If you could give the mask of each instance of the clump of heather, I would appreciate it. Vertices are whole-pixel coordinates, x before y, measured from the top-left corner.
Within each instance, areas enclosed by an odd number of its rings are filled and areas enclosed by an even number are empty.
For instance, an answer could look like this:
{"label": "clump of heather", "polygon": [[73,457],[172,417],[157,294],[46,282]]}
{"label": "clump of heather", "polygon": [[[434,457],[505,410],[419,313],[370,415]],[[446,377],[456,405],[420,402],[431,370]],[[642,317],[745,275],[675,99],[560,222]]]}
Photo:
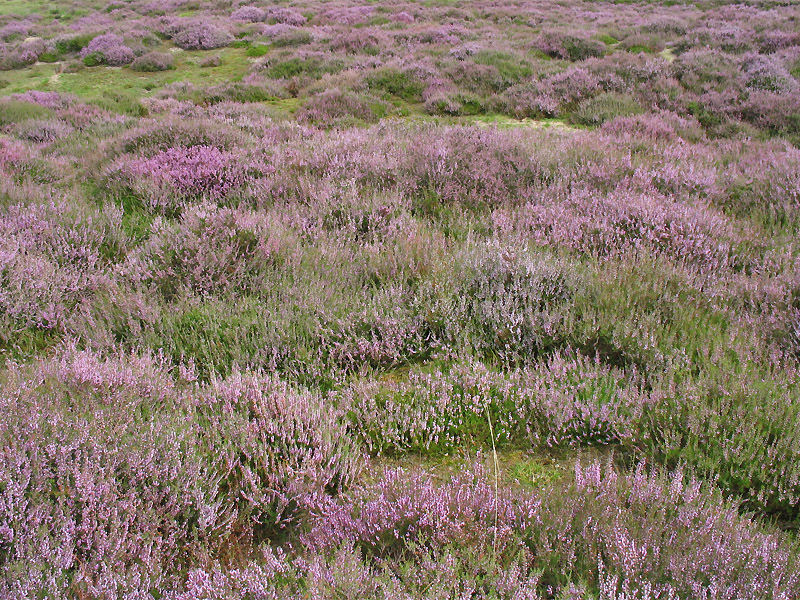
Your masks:
{"label": "clump of heather", "polygon": [[171,54],[155,52],[150,52],[132,60],[131,67],[134,71],[145,72],[155,72],[169,70],[174,68],[174,59]]}
{"label": "clump of heather", "polygon": [[100,214],[66,202],[48,205],[19,205],[7,207],[0,219],[0,228],[2,232],[0,270],[3,280],[3,290],[0,296],[3,346],[12,347],[20,335],[30,331],[63,331],[70,317],[81,303],[108,284],[109,277],[105,268],[109,255],[121,245],[119,234],[111,223],[120,216],[111,211]]}
{"label": "clump of heather", "polygon": [[[451,285],[450,294],[439,294],[431,300],[428,310],[428,320],[432,328],[454,345],[469,348],[479,356],[495,357],[509,365],[548,353],[562,346],[574,325],[574,297],[581,292],[585,284],[570,264],[527,249],[489,244],[465,250],[441,276]],[[440,286],[442,280],[434,280],[435,285]]]}
{"label": "clump of heather", "polygon": [[44,53],[48,51],[48,43],[42,38],[27,38],[23,42],[12,48],[3,45],[0,57],[0,71],[15,69],[19,69],[34,64]]}
{"label": "clump of heather", "polygon": [[375,110],[380,104],[376,102],[371,103],[355,96],[342,93],[340,89],[334,88],[312,97],[297,114],[299,122],[314,123],[324,126],[331,126],[349,117],[367,122],[378,120]]}
{"label": "clump of heather", "polygon": [[33,103],[52,110],[64,109],[74,105],[77,101],[76,97],[68,94],[64,94],[56,92],[47,92],[31,90],[23,93],[10,95],[13,99],[26,102]]}
{"label": "clump of heather", "polygon": [[23,38],[27,37],[30,31],[35,28],[34,24],[28,21],[19,20],[17,21],[12,21],[3,25],[0,29],[0,37],[5,43],[16,38]]}
{"label": "clump of heather", "polygon": [[307,21],[307,18],[300,12],[298,10],[286,7],[271,6],[266,9],[266,19],[271,22],[289,25],[297,27],[304,25]]}
{"label": "clump of heather", "polygon": [[237,492],[237,514],[249,529],[249,534],[257,541],[280,535],[292,535],[293,529],[287,527],[295,524],[304,512],[348,488],[359,474],[362,462],[358,446],[347,433],[341,412],[323,404],[318,396],[294,389],[272,378],[261,376],[235,374],[223,381],[213,381],[201,396],[209,426],[207,433],[209,444],[227,458],[232,469],[225,471],[225,486]]}
{"label": "clump of heather", "polygon": [[484,364],[472,362],[452,364],[447,370],[413,371],[403,381],[361,381],[342,392],[339,401],[349,412],[354,430],[359,432],[369,451],[394,455],[409,451],[434,454],[473,444],[485,447],[513,447],[523,445],[544,448],[632,443],[637,439],[642,417],[650,401],[638,375],[605,365],[597,358],[591,359],[573,352],[557,354],[545,362],[505,373],[492,371]]}
{"label": "clump of heather", "polygon": [[513,533],[520,530],[528,520],[535,520],[541,502],[534,494],[524,499],[506,491],[498,496],[485,470],[476,464],[471,472],[465,470],[441,486],[425,472],[406,473],[403,469],[388,470],[378,484],[359,491],[351,502],[320,507],[309,533],[303,537],[304,543],[312,548],[336,547],[345,542],[354,543],[369,556],[386,559],[400,559],[408,547],[418,543],[437,548],[453,543],[466,547],[494,548],[502,554],[513,554],[521,548],[520,539]]}
{"label": "clump of heather", "polygon": [[243,189],[251,179],[269,171],[267,166],[259,164],[250,165],[242,163],[242,157],[234,153],[221,150],[214,146],[198,145],[186,147],[172,147],[148,157],[124,159],[111,167],[110,179],[119,181],[134,193],[142,197],[147,205],[156,210],[174,210],[180,207],[182,201],[194,199],[219,200]]}
{"label": "clump of heather", "polygon": [[[150,157],[155,154],[179,147],[211,146],[221,151],[231,151],[238,147],[247,147],[249,140],[242,132],[216,121],[193,118],[182,118],[171,115],[161,119],[144,120],[136,126],[127,130],[115,139],[111,139],[112,145],[105,154],[112,156],[124,153]],[[193,113],[190,117],[199,117],[199,113]]]}
{"label": "clump of heather", "polygon": [[135,54],[132,49],[125,45],[122,37],[113,33],[109,33],[100,35],[92,39],[86,47],[82,49],[80,54],[86,64],[92,66],[99,64],[107,64],[113,66],[119,66],[131,63],[135,59]]}
{"label": "clump of heather", "polygon": [[185,50],[209,50],[227,46],[233,40],[233,36],[226,30],[211,22],[197,19],[179,19],[172,22],[168,29],[174,43],[179,47]]}
{"label": "clump of heather", "polygon": [[535,48],[547,55],[572,61],[581,61],[591,57],[602,56],[605,50],[602,43],[584,36],[580,36],[563,32],[549,31],[542,34],[535,43]]}
{"label": "clump of heather", "polygon": [[212,205],[202,205],[187,209],[176,224],[159,219],[152,224],[149,238],[127,257],[122,269],[126,277],[140,285],[151,286],[163,297],[169,299],[186,292],[200,295],[229,290],[245,293],[260,289],[266,285],[271,266],[281,262],[281,231],[270,231],[270,223],[257,214],[240,210],[222,209]]}
{"label": "clump of heather", "polygon": [[726,373],[709,374],[694,381],[680,380],[666,383],[654,392],[656,400],[649,408],[639,442],[645,453],[670,466],[682,462],[691,465],[727,493],[742,499],[748,509],[796,522],[800,514],[800,475],[795,457],[800,449],[800,439],[797,434],[800,421],[800,399],[792,376],[774,375],[765,381],[750,364],[742,367],[747,376],[738,379]]}
{"label": "clump of heather", "polygon": [[12,366],[3,376],[1,439],[3,443],[0,544],[6,559],[2,565],[4,593],[24,594],[104,596],[174,589],[182,585],[185,569],[212,561],[236,560],[263,542],[278,539],[293,532],[286,528],[308,509],[349,487],[362,465],[358,449],[346,433],[340,415],[319,405],[319,398],[266,377],[240,375],[202,387],[195,385],[191,365],[181,370],[177,383],[157,356],[123,356],[107,359],[68,346],[56,358],[29,366]]}
{"label": "clump of heather", "polygon": [[689,596],[715,598],[738,597],[780,598],[792,596],[800,584],[792,566],[797,559],[790,547],[781,542],[779,536],[764,532],[747,518],[739,515],[735,506],[724,501],[716,492],[679,470],[669,475],[650,474],[641,463],[633,474],[623,477],[595,462],[585,467],[578,464],[575,469],[575,482],[563,492],[544,495],[542,509],[542,526],[532,525],[525,534],[526,545],[538,556],[536,562],[544,571],[543,579],[566,582],[562,573],[579,569],[590,576],[607,597],[622,597],[626,594],[650,592],[655,597],[677,597]]}
{"label": "clump of heather", "polygon": [[[619,476],[613,469],[596,462],[588,466],[576,465],[574,482],[563,485],[563,489],[517,490],[507,489],[497,494],[486,470],[477,465],[438,485],[429,473],[391,470],[376,484],[354,491],[341,501],[320,509],[304,541],[313,548],[337,547],[348,542],[384,565],[400,564],[415,572],[431,563],[425,560],[443,552],[454,560],[469,560],[475,550],[487,558],[483,567],[490,582],[505,567],[520,592],[527,576],[531,594],[541,593],[552,596],[583,588],[582,594],[599,593],[605,598],[638,597],[681,597],[685,595],[713,598],[741,597],[784,598],[797,591],[800,582],[792,567],[797,558],[777,534],[764,532],[712,490],[678,471],[668,476],[648,472],[642,463],[631,476]],[[489,591],[467,575],[466,581],[481,598]],[[571,580],[569,573],[582,573],[581,581]],[[698,535],[697,528],[702,522],[704,534]]]}
{"label": "clump of heather", "polygon": [[50,143],[67,136],[74,131],[74,127],[60,119],[47,119],[45,120],[30,120],[18,125],[15,129],[15,135],[20,138],[32,142],[44,144]]}
{"label": "clump of heather", "polygon": [[240,6],[231,13],[231,19],[239,21],[254,22],[259,22],[264,21],[267,15],[267,11],[261,8],[254,6]]}

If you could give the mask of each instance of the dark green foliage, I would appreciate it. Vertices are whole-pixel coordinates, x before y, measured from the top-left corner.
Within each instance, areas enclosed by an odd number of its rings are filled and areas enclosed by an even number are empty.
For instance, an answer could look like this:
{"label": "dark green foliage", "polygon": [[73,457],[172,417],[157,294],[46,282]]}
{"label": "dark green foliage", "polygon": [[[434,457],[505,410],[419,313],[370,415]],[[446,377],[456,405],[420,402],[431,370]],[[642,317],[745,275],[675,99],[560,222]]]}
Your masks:
{"label": "dark green foliage", "polygon": [[383,68],[372,73],[367,76],[366,80],[371,89],[377,90],[399,98],[408,102],[421,102],[424,83],[411,73],[391,68]]}
{"label": "dark green foliage", "polygon": [[56,40],[55,45],[57,51],[61,54],[67,54],[79,52],[91,42],[98,34],[94,33],[89,33],[85,34],[82,34],[72,37]]}
{"label": "dark green foliage", "polygon": [[265,44],[258,44],[254,45],[250,45],[247,47],[246,54],[249,57],[261,57],[267,54],[270,50],[270,46]]}

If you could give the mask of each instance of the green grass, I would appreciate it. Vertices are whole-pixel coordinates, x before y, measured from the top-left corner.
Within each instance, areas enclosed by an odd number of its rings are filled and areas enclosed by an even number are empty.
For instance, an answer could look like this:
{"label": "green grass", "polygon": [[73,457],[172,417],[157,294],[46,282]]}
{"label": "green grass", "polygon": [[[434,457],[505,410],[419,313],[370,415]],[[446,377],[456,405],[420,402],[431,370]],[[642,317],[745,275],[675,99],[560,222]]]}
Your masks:
{"label": "green grass", "polygon": [[409,73],[391,68],[382,68],[367,76],[367,83],[370,88],[401,99],[407,102],[420,102],[422,98],[422,93],[424,90],[424,83]]}
{"label": "green grass", "polygon": [[477,53],[474,58],[474,62],[479,65],[494,66],[497,70],[502,80],[500,87],[504,89],[516,83],[532,74],[532,69],[526,64],[518,58],[511,54],[503,52],[487,50],[484,50]]}
{"label": "green grass", "polygon": [[45,118],[51,115],[52,111],[44,107],[26,102],[11,100],[0,104],[0,126],[23,122],[28,120]]}
{"label": "green grass", "polygon": [[250,68],[250,62],[245,49],[229,48],[219,52],[221,63],[218,67],[201,67],[200,63],[208,54],[202,51],[174,51],[175,68],[168,71],[145,73],[136,72],[127,67],[109,67],[105,66],[87,67],[73,73],[61,72],[62,64],[37,64],[26,69],[4,72],[3,79],[8,83],[0,92],[5,95],[31,90],[50,91],[73,94],[87,100],[101,99],[111,91],[135,98],[144,97],[170,84],[177,82],[187,82],[200,86],[208,86],[240,81]]}

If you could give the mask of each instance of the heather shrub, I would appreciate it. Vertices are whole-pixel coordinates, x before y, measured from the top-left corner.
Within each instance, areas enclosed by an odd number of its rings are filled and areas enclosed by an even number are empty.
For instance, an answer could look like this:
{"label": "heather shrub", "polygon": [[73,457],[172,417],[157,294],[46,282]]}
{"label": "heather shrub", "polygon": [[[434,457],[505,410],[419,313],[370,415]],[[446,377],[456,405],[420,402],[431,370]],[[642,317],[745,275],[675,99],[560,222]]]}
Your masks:
{"label": "heather shrub", "polygon": [[132,158],[122,159],[110,167],[107,184],[122,191],[127,190],[143,199],[146,205],[157,211],[173,211],[180,209],[182,201],[202,199],[220,200],[243,190],[250,180],[266,172],[267,166],[245,163],[234,153],[221,150],[214,146],[198,145],[186,147],[172,147],[145,158]]}
{"label": "heather shrub", "polygon": [[19,138],[37,143],[47,144],[67,136],[74,131],[73,127],[67,123],[59,119],[33,119],[24,121],[15,127],[15,135]]}
{"label": "heather shrub", "polygon": [[194,19],[188,19],[174,22],[168,30],[174,43],[179,47],[185,50],[209,50],[226,46],[233,41],[233,37],[230,33],[211,22]]}
{"label": "heather shrub", "polygon": [[[349,441],[337,414],[320,408],[318,399],[268,378],[238,375],[203,388],[187,383],[178,388],[157,358],[132,356],[104,360],[92,354],[68,348],[53,360],[38,363],[35,379],[29,369],[14,368],[3,377],[2,428],[4,454],[0,510],[3,515],[4,585],[61,598],[63,593],[95,595],[109,588],[121,593],[175,588],[181,583],[186,569],[209,560],[235,560],[255,545],[283,534],[302,508],[344,490],[359,472],[361,462],[357,447]],[[189,383],[193,378],[190,366],[181,374]]]}
{"label": "heather shrub", "polygon": [[202,68],[212,68],[221,66],[222,62],[220,55],[213,55],[205,58],[199,63]]}
{"label": "heather shrub", "polygon": [[741,499],[748,509],[776,516],[794,523],[798,522],[800,502],[796,456],[800,443],[797,436],[800,407],[795,383],[783,380],[765,381],[754,364],[741,365],[743,375],[709,374],[696,381],[680,380],[665,386],[648,412],[647,428],[642,440],[648,455],[671,467],[681,463],[690,465],[728,494]]}
{"label": "heather shrub", "polygon": [[358,493],[348,505],[327,507],[323,506],[304,542],[312,548],[336,547],[345,542],[354,543],[365,555],[386,560],[401,560],[418,543],[434,550],[452,544],[465,548],[496,548],[500,555],[513,560],[521,548],[513,533],[529,518],[534,518],[538,512],[537,499],[532,496],[527,502],[506,492],[498,498],[483,468],[476,463],[471,472],[464,470],[438,486],[425,472],[418,471],[407,474],[401,469],[387,471],[377,484]]}
{"label": "heather shrub", "polygon": [[637,115],[645,111],[632,96],[607,92],[581,102],[570,116],[570,121],[584,125],[599,125],[616,117]]}
{"label": "heather shrub", "polygon": [[620,46],[628,52],[639,54],[640,53],[653,54],[664,50],[664,43],[660,35],[654,35],[635,35],[629,36],[620,42]]}
{"label": "heather shrub", "polygon": [[487,112],[487,108],[481,98],[473,94],[457,93],[450,94],[442,93],[430,95],[425,102],[425,109],[427,113],[437,115],[469,116],[481,114]]}
{"label": "heather shrub", "polygon": [[231,19],[240,21],[253,22],[259,22],[264,21],[267,15],[267,11],[255,6],[241,6],[231,13]]}
{"label": "heather shrub", "polygon": [[475,54],[472,60],[477,64],[493,67],[496,69],[500,79],[496,87],[496,91],[501,91],[507,88],[532,74],[531,68],[516,57],[510,54],[497,51],[481,50]]}
{"label": "heather shrub", "polygon": [[7,50],[0,54],[0,71],[18,69],[34,64],[40,57],[48,51],[48,44],[41,38],[31,38],[23,42],[11,50]]}
{"label": "heather shrub", "polygon": [[265,283],[272,265],[280,262],[280,237],[272,237],[268,222],[260,215],[240,210],[222,209],[207,204],[186,209],[177,223],[157,221],[152,224],[149,238],[128,257],[121,270],[131,281],[154,288],[161,296],[168,300],[186,293],[204,295],[231,290],[246,293],[260,289]]}
{"label": "heather shrub", "polygon": [[503,95],[507,111],[519,117],[536,117],[534,118],[560,116],[581,101],[593,97],[601,90],[601,83],[599,78],[582,67],[575,66],[546,78],[541,82],[524,82],[509,88]]}
{"label": "heather shrub", "polygon": [[[479,356],[498,360],[505,364],[522,362],[553,351],[564,344],[574,324],[573,298],[582,285],[580,277],[568,263],[526,249],[487,245],[468,249],[455,257],[447,273],[439,274],[447,283],[448,294],[436,294],[426,308],[429,326],[455,347],[468,348]],[[445,282],[432,280],[437,287]]]}
{"label": "heather shrub", "polygon": [[648,472],[642,463],[632,475],[620,476],[610,468],[596,463],[587,466],[575,465],[575,481],[563,491],[550,490],[541,496],[542,526],[532,521],[523,537],[525,544],[536,557],[533,564],[541,571],[541,584],[564,588],[571,583],[564,573],[584,572],[590,586],[601,591],[601,598],[638,597],[636,589],[646,598],[696,596],[711,598],[750,597],[779,598],[797,588],[799,582],[789,566],[796,561],[793,551],[774,534],[763,532],[756,525],[737,513],[736,506],[724,501],[717,492],[678,470],[666,476]]}
{"label": "heather shrub", "polygon": [[297,119],[302,122],[313,123],[325,126],[333,126],[341,123],[343,119],[351,118],[367,122],[373,122],[377,120],[379,114],[386,111],[385,106],[377,101],[370,102],[352,94],[344,93],[337,88],[333,88],[314,96],[308,101],[303,106],[297,113]]}
{"label": "heather shrub", "polygon": [[175,395],[170,384],[152,360],[135,360],[116,366],[76,352],[39,366],[38,377],[17,368],[4,376],[3,413],[3,520],[7,527],[4,545],[3,584],[22,593],[62,597],[72,594],[96,595],[103,589],[156,589],[170,582],[169,571],[187,558],[187,552],[198,552],[196,533],[207,534],[225,522],[215,520],[213,481],[199,463],[187,427],[164,411],[158,420],[140,416],[139,407],[156,406]]}
{"label": "heather shrub", "polygon": [[605,46],[599,41],[587,38],[556,32],[546,32],[540,36],[535,43],[535,47],[547,55],[556,58],[560,58],[572,61],[581,61],[591,57],[597,57],[602,56],[605,52]]}
{"label": "heather shrub", "polygon": [[785,94],[797,93],[800,86],[782,63],[771,56],[749,55],[744,58],[744,72],[746,79],[746,84],[749,88]]}
{"label": "heather shrub", "polygon": [[12,21],[0,27],[0,40],[7,42],[12,41],[15,39],[27,37],[31,30],[34,26],[33,23],[22,21]]}
{"label": "heather shrub", "polygon": [[380,39],[375,35],[368,35],[362,32],[354,32],[338,36],[332,40],[330,45],[331,49],[349,54],[363,54],[373,56],[379,54],[381,47],[386,45],[388,40],[384,39]]}
{"label": "heather shrub", "polygon": [[214,381],[208,388],[202,404],[209,426],[206,432],[208,447],[227,457],[233,467],[225,473],[221,483],[229,492],[240,524],[250,530],[253,543],[293,534],[289,526],[295,524],[303,511],[325,503],[326,497],[336,495],[349,487],[358,475],[362,465],[359,447],[348,435],[340,413],[323,404],[320,398],[264,376],[235,374],[224,381]]}
{"label": "heather shrub", "polygon": [[125,132],[117,139],[113,140],[112,154],[136,154],[146,158],[174,147],[212,146],[222,151],[230,151],[239,146],[246,146],[248,138],[234,128],[218,122],[168,117],[163,119],[147,121]]}
{"label": "heather shrub", "polygon": [[174,60],[172,55],[167,53],[150,52],[134,59],[131,64],[131,69],[140,72],[155,72],[169,70],[174,68]]}
{"label": "heather shrub", "polygon": [[[503,581],[513,580],[512,589],[535,598],[538,593],[557,596],[598,594],[602,598],[678,598],[684,595],[718,598],[751,596],[778,598],[793,594],[799,583],[791,567],[797,560],[790,546],[777,535],[760,529],[712,490],[678,471],[667,476],[648,472],[641,464],[634,474],[622,476],[596,462],[588,466],[576,465],[574,482],[538,490],[493,490],[487,470],[478,463],[436,485],[430,473],[389,470],[379,482],[347,496],[347,502],[320,509],[305,542],[312,547],[335,548],[350,542],[363,553],[391,564],[414,564],[418,570],[441,563],[454,570],[461,560],[474,564],[481,555],[491,562],[484,565],[489,590],[475,580],[470,592],[482,598],[504,590]],[[434,562],[440,552],[450,559],[442,563]]]}
{"label": "heather shrub", "polygon": [[95,66],[101,64],[107,64],[113,66],[119,66],[131,63],[135,57],[133,50],[124,44],[123,38],[113,33],[99,35],[93,38],[79,53],[84,62],[88,66]]}
{"label": "heather shrub", "polygon": [[[458,61],[447,68],[446,75],[460,89],[478,94],[491,94],[503,90],[508,86],[502,77],[497,67],[490,65],[481,65],[465,61]],[[441,92],[452,88],[442,81],[442,84],[430,86],[425,90],[424,97],[430,97],[434,90]]]}
{"label": "heather shrub", "polygon": [[693,92],[700,94],[711,90],[722,91],[726,89],[736,89],[737,71],[735,62],[730,60],[724,53],[713,50],[692,50],[680,55],[672,64],[676,77],[684,87]]}
{"label": "heather shrub", "polygon": [[701,204],[690,206],[676,201],[669,191],[670,179],[668,170],[661,177],[661,182],[655,177],[650,181],[666,187],[665,193],[651,191],[644,192],[621,185],[607,193],[577,188],[570,192],[554,195],[552,201],[531,203],[517,211],[497,212],[495,222],[500,226],[530,232],[536,242],[543,245],[555,245],[598,256],[619,256],[639,248],[649,248],[652,252],[670,257],[702,273],[710,274],[725,268],[735,268],[740,258],[733,251],[734,243],[739,237],[727,219],[712,207]]}
{"label": "heather shrub", "polygon": [[30,90],[26,92],[12,95],[11,99],[28,102],[53,110],[65,109],[72,107],[76,104],[77,100],[75,96],[68,94],[64,94],[57,92],[46,92],[34,90]]}
{"label": "heather shrub", "polygon": [[265,27],[262,34],[269,37],[271,45],[275,47],[293,47],[311,44],[314,40],[314,36],[310,33],[302,28],[284,25],[269,26],[269,30]]}
{"label": "heather shrub", "polygon": [[743,146],[737,145],[731,148],[731,158],[736,167],[725,171],[722,177],[726,193],[720,197],[719,201],[726,210],[738,215],[753,215],[773,224],[794,224],[800,215],[800,192],[798,186],[798,177],[800,177],[800,156],[796,148],[781,144],[771,144],[747,150]]}
{"label": "heather shrub", "polygon": [[601,131],[609,136],[613,136],[618,139],[646,140],[654,144],[671,142],[679,138],[695,143],[704,139],[704,132],[701,126],[695,119],[668,112],[615,117],[603,123]]}
{"label": "heather shrub", "polygon": [[623,440],[635,440],[647,398],[642,393],[642,383],[635,373],[628,373],[573,352],[558,353],[545,361],[506,373],[494,371],[481,363],[473,361],[458,362],[443,368],[415,368],[401,381],[360,381],[341,392],[339,403],[348,410],[353,427],[371,453],[397,455],[408,451],[435,455],[465,447],[491,448],[520,447],[548,448],[618,444]]}
{"label": "heather shrub", "polygon": [[26,336],[32,329],[44,332],[64,332],[72,315],[81,303],[91,298],[95,292],[105,287],[109,281],[103,266],[125,245],[111,224],[119,216],[112,211],[101,214],[93,213],[80,206],[64,202],[50,205],[5,206],[0,224],[2,232],[2,260],[0,264],[4,291],[0,298],[0,317],[2,321],[2,346],[12,350],[17,339]]}
{"label": "heather shrub", "polygon": [[[547,175],[542,164],[531,155],[526,147],[524,137],[513,131],[481,130],[470,128],[453,127],[431,135],[426,146],[413,146],[408,150],[405,168],[411,190],[417,198],[414,208],[418,214],[423,215],[436,210],[441,202],[454,203],[480,211],[481,207],[521,202]],[[470,157],[471,165],[462,160],[466,155]]]}
{"label": "heather shrub", "polygon": [[285,7],[272,6],[267,9],[267,20],[271,22],[289,25],[298,27],[304,25],[307,20],[305,16],[296,10]]}

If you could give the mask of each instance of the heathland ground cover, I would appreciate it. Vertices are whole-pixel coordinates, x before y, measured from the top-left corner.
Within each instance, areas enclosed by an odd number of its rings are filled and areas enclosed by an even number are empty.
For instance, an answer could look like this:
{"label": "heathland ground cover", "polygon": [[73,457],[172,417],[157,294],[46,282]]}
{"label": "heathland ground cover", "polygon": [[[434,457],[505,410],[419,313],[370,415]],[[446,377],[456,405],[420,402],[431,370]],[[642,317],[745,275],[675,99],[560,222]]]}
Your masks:
{"label": "heathland ground cover", "polygon": [[156,0],[66,2],[0,1],[0,598],[124,599],[431,598],[650,600],[794,599],[800,597],[800,55],[799,6],[790,2],[601,2],[530,0],[423,2]]}

